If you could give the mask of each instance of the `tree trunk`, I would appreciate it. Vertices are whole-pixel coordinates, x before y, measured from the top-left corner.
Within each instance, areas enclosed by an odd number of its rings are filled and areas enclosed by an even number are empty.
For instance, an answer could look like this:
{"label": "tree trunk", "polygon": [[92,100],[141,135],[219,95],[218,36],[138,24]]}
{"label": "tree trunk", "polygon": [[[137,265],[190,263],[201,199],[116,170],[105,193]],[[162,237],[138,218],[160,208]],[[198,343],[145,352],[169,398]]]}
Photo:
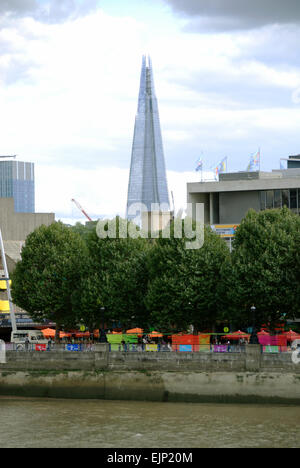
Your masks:
{"label": "tree trunk", "polygon": [[60,343],[59,337],[60,327],[58,323],[56,323],[55,339],[55,343],[58,344]]}

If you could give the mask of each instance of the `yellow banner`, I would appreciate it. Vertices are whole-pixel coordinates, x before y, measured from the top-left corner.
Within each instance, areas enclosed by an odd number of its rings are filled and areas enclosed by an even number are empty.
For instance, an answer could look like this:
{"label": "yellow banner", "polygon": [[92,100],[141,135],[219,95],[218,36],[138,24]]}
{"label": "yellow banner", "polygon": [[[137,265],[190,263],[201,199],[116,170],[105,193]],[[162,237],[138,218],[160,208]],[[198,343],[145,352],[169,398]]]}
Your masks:
{"label": "yellow banner", "polygon": [[146,351],[157,351],[158,349],[158,345],[156,344],[146,344]]}
{"label": "yellow banner", "polygon": [[9,312],[10,308],[9,307],[9,301],[4,300],[0,300],[0,313],[1,311],[4,312]]}
{"label": "yellow banner", "polygon": [[210,349],[210,335],[206,335],[202,334],[204,335],[199,335],[199,351],[209,351]]}
{"label": "yellow banner", "polygon": [[[5,290],[7,289],[7,285],[5,280],[0,280],[0,288],[1,290]],[[11,287],[11,280],[9,280],[9,284]]]}

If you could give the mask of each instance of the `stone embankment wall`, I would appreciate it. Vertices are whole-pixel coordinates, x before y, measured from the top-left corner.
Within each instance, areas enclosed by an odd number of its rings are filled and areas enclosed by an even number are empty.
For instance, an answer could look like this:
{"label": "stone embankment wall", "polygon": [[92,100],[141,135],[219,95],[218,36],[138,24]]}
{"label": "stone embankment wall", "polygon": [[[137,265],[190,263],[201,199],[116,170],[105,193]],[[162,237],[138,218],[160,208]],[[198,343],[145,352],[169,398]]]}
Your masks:
{"label": "stone embankment wall", "polygon": [[38,352],[7,352],[7,364],[0,364],[0,395],[38,396],[64,398],[92,398],[163,401],[208,402],[265,402],[300,403],[300,364],[293,364],[290,353],[274,354],[261,354],[259,346],[247,346],[245,353],[158,353],[152,352],[142,353],[108,352],[107,346],[98,344],[94,352],[68,352],[64,351]]}

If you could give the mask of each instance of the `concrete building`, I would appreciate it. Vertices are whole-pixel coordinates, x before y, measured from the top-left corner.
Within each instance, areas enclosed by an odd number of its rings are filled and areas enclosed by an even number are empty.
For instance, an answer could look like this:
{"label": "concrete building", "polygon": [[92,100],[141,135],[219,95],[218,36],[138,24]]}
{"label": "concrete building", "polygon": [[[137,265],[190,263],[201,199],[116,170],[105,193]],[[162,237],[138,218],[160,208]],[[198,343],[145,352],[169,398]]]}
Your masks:
{"label": "concrete building", "polygon": [[[15,211],[15,202],[13,198],[0,198],[0,227],[2,234],[7,265],[9,273],[13,271],[18,260],[21,260],[21,249],[28,235],[41,225],[49,226],[55,221],[55,217],[54,213],[20,213]],[[3,266],[0,257],[0,337],[8,338],[11,326],[10,321],[9,308],[5,281],[1,280],[4,276]],[[17,325],[22,328],[30,328],[35,325],[27,313],[18,307],[14,306],[15,310]]]}
{"label": "concrete building", "polygon": [[0,198],[0,226],[2,233],[3,241],[25,241],[26,237],[35,229],[43,224],[48,226],[55,221],[55,213],[24,213],[16,212],[14,206],[14,198]]}
{"label": "concrete building", "polygon": [[290,169],[296,168],[300,168],[300,155],[296,155],[294,156],[289,156],[289,159],[287,161],[287,168]]}
{"label": "concrete building", "polygon": [[187,202],[193,204],[193,215],[195,212],[195,203],[204,203],[204,223],[212,225],[238,225],[251,208],[257,211],[275,208],[279,208],[286,206],[296,213],[300,215],[300,167],[283,170],[274,170],[271,172],[245,172],[229,173],[219,174],[219,182],[200,182],[187,184]]}

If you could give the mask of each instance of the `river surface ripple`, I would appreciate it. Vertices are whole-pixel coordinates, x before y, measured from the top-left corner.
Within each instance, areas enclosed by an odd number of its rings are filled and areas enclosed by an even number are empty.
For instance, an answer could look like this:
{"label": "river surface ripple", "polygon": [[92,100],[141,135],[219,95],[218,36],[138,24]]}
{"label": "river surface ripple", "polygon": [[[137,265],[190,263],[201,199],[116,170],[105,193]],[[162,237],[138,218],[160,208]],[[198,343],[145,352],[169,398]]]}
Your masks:
{"label": "river surface ripple", "polygon": [[251,447],[295,447],[300,448],[300,406],[227,404],[170,403],[92,400],[29,399],[0,397],[0,444],[1,448],[18,447],[51,448],[55,447],[78,448],[84,447],[107,448],[170,448]]}

